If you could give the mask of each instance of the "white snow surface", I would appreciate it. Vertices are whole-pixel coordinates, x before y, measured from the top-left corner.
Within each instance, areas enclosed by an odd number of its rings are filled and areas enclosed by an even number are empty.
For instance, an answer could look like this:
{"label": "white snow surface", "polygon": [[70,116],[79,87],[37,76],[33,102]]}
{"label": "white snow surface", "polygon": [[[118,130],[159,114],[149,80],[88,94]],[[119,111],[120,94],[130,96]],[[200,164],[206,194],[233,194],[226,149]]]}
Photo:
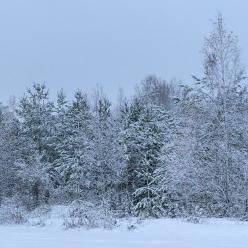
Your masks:
{"label": "white snow surface", "polygon": [[137,228],[129,231],[127,227],[136,222],[134,219],[130,220],[121,221],[119,226],[112,230],[92,229],[94,230],[76,229],[65,230],[61,225],[61,220],[60,216],[53,216],[44,227],[40,227],[29,225],[18,225],[0,226],[0,248],[248,248],[248,223],[231,220],[207,219],[200,224],[189,223],[183,220],[177,219],[169,219],[149,220],[145,221],[140,224],[134,224]]}

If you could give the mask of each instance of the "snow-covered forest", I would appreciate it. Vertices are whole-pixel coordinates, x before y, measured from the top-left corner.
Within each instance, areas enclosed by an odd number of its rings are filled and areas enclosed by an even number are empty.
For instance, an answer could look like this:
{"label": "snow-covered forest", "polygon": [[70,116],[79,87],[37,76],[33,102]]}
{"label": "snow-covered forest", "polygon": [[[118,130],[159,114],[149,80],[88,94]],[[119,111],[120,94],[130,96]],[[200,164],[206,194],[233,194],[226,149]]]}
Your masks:
{"label": "snow-covered forest", "polygon": [[244,220],[248,220],[248,101],[247,80],[244,66],[240,60],[239,48],[237,37],[226,29],[221,16],[213,23],[213,30],[205,39],[202,50],[204,75],[193,75],[193,83],[163,80],[153,75],[147,77],[136,87],[135,94],[131,97],[127,97],[120,93],[118,102],[112,104],[100,86],[96,88],[94,96],[90,97],[82,90],[76,91],[73,99],[68,99],[64,91],[60,90],[56,99],[49,98],[49,90],[45,84],[35,84],[24,93],[23,97],[8,106],[1,105],[0,112],[0,223],[24,223],[28,215],[39,208],[44,212],[54,205],[67,205],[69,213],[63,224],[69,227],[86,226],[91,227],[111,227],[115,225],[116,219],[126,217],[156,218],[165,217],[233,217]]}

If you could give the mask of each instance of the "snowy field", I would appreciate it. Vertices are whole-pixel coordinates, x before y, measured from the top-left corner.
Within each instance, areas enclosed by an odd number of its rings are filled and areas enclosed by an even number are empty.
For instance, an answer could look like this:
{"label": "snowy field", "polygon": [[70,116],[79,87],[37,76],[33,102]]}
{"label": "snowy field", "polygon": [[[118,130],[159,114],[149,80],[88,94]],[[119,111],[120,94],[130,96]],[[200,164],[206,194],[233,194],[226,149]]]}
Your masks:
{"label": "snowy field", "polygon": [[137,229],[131,230],[127,230],[127,223],[121,225],[117,228],[111,231],[97,229],[88,231],[81,229],[64,230],[62,227],[54,224],[47,225],[44,227],[20,226],[0,226],[0,248],[216,248],[248,248],[248,224],[243,222],[230,221],[226,220],[207,220],[202,224],[198,224],[188,223],[182,220],[173,220],[163,219],[161,220],[152,220],[143,222]]}

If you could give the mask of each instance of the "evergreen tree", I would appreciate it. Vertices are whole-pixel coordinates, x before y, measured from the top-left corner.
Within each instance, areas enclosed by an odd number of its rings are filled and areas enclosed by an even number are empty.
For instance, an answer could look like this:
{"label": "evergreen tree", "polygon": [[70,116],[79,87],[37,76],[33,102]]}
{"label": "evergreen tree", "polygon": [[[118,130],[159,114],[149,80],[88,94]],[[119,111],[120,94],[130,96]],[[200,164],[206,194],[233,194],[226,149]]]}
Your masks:
{"label": "evergreen tree", "polygon": [[5,107],[0,103],[0,205],[2,198],[6,197],[10,197],[15,195],[18,188],[19,179],[17,175],[17,161],[21,158],[18,149],[18,141],[19,123],[13,114],[9,111],[7,107]]}
{"label": "evergreen tree", "polygon": [[88,100],[87,96],[78,90],[75,94],[75,96],[71,104],[68,105],[68,108],[65,112],[65,117],[62,113],[60,119],[63,124],[61,142],[58,142],[58,146],[57,150],[59,153],[58,159],[54,163],[57,171],[60,176],[62,183],[61,187],[63,187],[68,196],[74,198],[82,195],[85,191],[85,187],[86,183],[84,179],[84,175],[87,170],[89,163],[88,151],[89,149],[89,140],[92,135],[90,124],[92,117]]}
{"label": "evergreen tree", "polygon": [[48,92],[46,88],[45,84],[34,84],[32,89],[27,89],[27,95],[24,95],[21,100],[17,112],[18,116],[21,120],[21,134],[23,138],[27,143],[31,142],[34,146],[33,149],[38,151],[39,155],[41,155],[45,162],[50,160],[49,154],[51,150],[47,143],[49,138],[52,134],[53,128],[53,104],[49,101],[48,96]]}
{"label": "evergreen tree", "polygon": [[128,116],[126,125],[124,135],[127,163],[127,185],[128,191],[132,200],[133,210],[135,214],[145,217],[152,216],[157,216],[161,214],[160,204],[154,174],[155,171],[161,163],[161,152],[164,144],[166,132],[163,122],[165,121],[166,114],[158,107],[150,105],[144,105],[141,99],[135,98],[131,104],[128,111]]}

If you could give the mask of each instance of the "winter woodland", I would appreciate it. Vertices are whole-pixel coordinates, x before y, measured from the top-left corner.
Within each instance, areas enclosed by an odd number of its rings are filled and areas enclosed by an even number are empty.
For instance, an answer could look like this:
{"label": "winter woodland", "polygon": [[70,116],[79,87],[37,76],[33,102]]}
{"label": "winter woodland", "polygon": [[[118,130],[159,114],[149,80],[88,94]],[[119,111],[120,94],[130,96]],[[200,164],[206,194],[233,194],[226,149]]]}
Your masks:
{"label": "winter woodland", "polygon": [[[218,16],[213,25],[213,31],[205,38],[202,50],[204,75],[194,75],[191,82],[165,81],[153,75],[147,76],[136,88],[135,93],[131,98],[120,94],[118,102],[113,105],[100,87],[96,88],[94,97],[90,97],[82,90],[76,91],[73,99],[68,99],[64,90],[59,91],[56,99],[51,99],[45,84],[35,84],[14,104],[0,106],[0,223],[11,222],[24,223],[27,215],[37,209],[47,209],[54,205],[69,205],[69,214],[63,223],[68,227],[88,225],[110,227],[114,225],[116,218],[137,216],[141,218],[180,217],[232,217],[247,220],[248,216],[248,102],[247,79],[244,66],[240,60],[240,52],[237,37],[226,29],[222,17]],[[98,220],[90,216],[102,216]]]}

